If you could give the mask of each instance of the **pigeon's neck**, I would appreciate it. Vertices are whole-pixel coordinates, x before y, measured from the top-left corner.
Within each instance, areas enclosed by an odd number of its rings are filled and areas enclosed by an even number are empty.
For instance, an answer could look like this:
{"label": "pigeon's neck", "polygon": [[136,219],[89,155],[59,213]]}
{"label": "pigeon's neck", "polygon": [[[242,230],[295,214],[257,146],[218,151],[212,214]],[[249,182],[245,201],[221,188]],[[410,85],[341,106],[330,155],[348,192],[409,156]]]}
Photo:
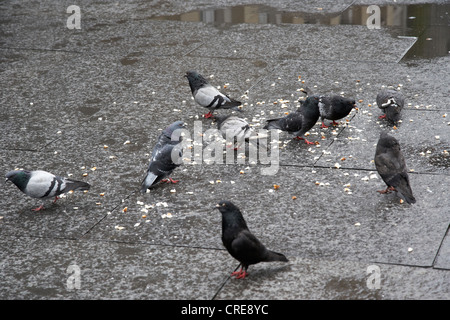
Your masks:
{"label": "pigeon's neck", "polygon": [[18,174],[17,174],[12,181],[23,193],[25,190],[29,180],[30,180],[30,175],[27,174],[23,172]]}
{"label": "pigeon's neck", "polygon": [[227,215],[223,215],[222,224],[222,229],[223,231],[228,230],[233,230],[237,233],[241,231],[241,230],[248,229],[248,228],[244,219],[241,215],[231,215],[233,216]]}
{"label": "pigeon's neck", "polygon": [[209,83],[205,80],[200,78],[193,78],[189,83],[191,90],[192,94],[193,93],[197,90],[205,86],[205,85]]}

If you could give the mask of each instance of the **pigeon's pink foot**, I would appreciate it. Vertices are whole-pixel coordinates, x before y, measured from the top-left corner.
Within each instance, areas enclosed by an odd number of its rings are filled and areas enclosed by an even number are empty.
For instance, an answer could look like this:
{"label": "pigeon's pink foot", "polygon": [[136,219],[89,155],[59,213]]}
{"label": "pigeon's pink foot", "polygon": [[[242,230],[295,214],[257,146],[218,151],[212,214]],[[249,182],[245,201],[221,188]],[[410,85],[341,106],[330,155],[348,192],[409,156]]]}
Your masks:
{"label": "pigeon's pink foot", "polygon": [[37,208],[34,208],[30,210],[37,212],[36,211],[44,210],[42,209],[44,209],[44,205],[43,204]]}
{"label": "pigeon's pink foot", "polygon": [[304,140],[306,144],[313,145],[316,143],[312,142],[309,141],[305,138],[297,136],[297,137],[292,138],[295,140]]}
{"label": "pigeon's pink foot", "polygon": [[321,129],[322,128],[327,128],[330,126],[324,125],[326,124],[322,121]]}
{"label": "pigeon's pink foot", "polygon": [[379,119],[383,119],[386,118],[386,114],[379,116]]}
{"label": "pigeon's pink foot", "polygon": [[168,179],[162,179],[161,182],[171,183],[175,184],[179,182],[179,180],[175,180],[169,177]]}
{"label": "pigeon's pink foot", "polygon": [[338,126],[339,124],[339,123],[333,120],[332,125],[334,126]]}
{"label": "pigeon's pink foot", "polygon": [[54,203],[56,203],[57,200],[60,199],[58,196],[56,196],[53,202]]}
{"label": "pigeon's pink foot", "polygon": [[242,269],[244,268],[242,268],[238,271],[236,271],[231,274],[231,276],[233,276],[237,279],[244,279],[248,274],[247,272]]}
{"label": "pigeon's pink foot", "polygon": [[213,116],[212,112],[211,111],[207,113],[202,116],[207,119],[209,118],[212,118]]}
{"label": "pigeon's pink foot", "polygon": [[389,187],[388,187],[384,190],[377,190],[377,192],[379,192],[381,194],[386,194],[391,192],[392,191],[396,191],[395,187],[391,186]]}

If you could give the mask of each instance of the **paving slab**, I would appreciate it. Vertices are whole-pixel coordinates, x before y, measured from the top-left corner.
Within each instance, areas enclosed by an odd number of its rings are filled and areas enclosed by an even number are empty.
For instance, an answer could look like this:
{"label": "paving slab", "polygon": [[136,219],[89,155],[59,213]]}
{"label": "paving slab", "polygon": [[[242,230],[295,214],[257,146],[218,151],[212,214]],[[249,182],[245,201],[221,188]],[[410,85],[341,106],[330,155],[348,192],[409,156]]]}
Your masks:
{"label": "paving slab", "polygon": [[5,300],[75,299],[128,300],[156,300],[211,299],[227,277],[228,271],[235,268],[224,250],[203,250],[196,248],[153,246],[111,242],[93,241],[65,241],[58,239],[47,239],[5,236],[3,241],[9,245],[2,245],[1,260],[2,269],[0,273],[2,280],[0,291],[0,297]]}
{"label": "paving slab", "polygon": [[[312,300],[431,300],[447,300],[449,295],[448,272],[440,270],[388,265],[380,264],[353,262],[342,260],[311,259],[295,258],[287,266],[283,266],[278,263],[275,265],[261,264],[252,268],[246,282],[230,279],[218,295],[216,299],[238,300],[236,299],[251,300],[265,299],[280,300],[287,296],[291,299]],[[413,290],[407,285],[412,282],[418,286]],[[239,296],[234,295],[236,291],[240,292]]]}

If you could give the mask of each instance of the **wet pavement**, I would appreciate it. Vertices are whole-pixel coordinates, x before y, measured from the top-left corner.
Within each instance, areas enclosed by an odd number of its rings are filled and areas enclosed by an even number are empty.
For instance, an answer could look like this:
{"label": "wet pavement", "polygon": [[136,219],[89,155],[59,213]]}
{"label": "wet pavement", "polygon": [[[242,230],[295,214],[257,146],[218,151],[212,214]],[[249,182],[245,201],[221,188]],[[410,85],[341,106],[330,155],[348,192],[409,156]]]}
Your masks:
{"label": "wet pavement", "polygon": [[[79,1],[81,29],[67,28],[69,1],[4,1],[0,3],[0,79],[2,88],[0,115],[0,164],[3,174],[16,168],[39,169],[91,183],[90,192],[73,192],[38,212],[31,211],[40,201],[25,196],[11,183],[0,185],[0,299],[108,299],[191,300],[260,299],[265,300],[324,299],[450,299],[450,217],[448,192],[450,183],[450,55],[450,5],[442,1],[397,1],[396,5],[382,1],[305,1],[300,8],[296,1],[252,3],[244,0],[197,3],[193,1],[150,2],[137,0],[125,2]],[[208,144],[194,129],[201,126],[200,134],[216,126],[200,116],[206,111],[192,100],[185,72],[193,69],[210,78],[211,83],[243,102],[242,116],[258,131],[267,120],[297,109],[302,87],[313,93],[339,94],[356,99],[359,111],[352,111],[338,126],[321,129],[318,121],[307,138],[319,144],[310,146],[281,131],[278,144],[279,168],[274,175],[261,174],[268,165],[237,155],[231,163],[208,163],[193,157],[203,155]],[[287,255],[290,263],[263,263],[250,266],[248,278],[241,280],[228,277],[240,264],[230,256],[221,243],[221,217],[214,205],[225,198],[240,206],[251,231],[269,248]],[[181,181],[175,185],[163,184],[143,195],[138,192],[154,143],[161,130],[175,120],[185,120],[193,138],[192,155],[172,176]],[[395,194],[381,195],[375,191],[386,188],[373,163],[376,142],[382,130],[387,130],[401,142],[417,204],[401,203]],[[407,101],[400,124],[394,128],[378,118],[381,112],[375,103],[376,94],[387,86],[403,92]],[[366,6],[377,5],[381,11],[381,29],[368,29]]]}

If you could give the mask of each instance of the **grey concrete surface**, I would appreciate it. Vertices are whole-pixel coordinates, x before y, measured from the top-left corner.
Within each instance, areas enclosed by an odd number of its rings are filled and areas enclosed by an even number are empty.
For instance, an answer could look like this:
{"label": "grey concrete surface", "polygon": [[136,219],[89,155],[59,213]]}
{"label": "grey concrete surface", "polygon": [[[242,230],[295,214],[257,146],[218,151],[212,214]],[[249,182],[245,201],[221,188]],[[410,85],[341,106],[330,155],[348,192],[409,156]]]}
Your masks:
{"label": "grey concrete surface", "polygon": [[[417,1],[398,1],[399,8],[390,1],[304,1],[254,2],[242,0],[198,3],[194,1],[149,2],[140,0],[122,2],[78,1],[81,12],[81,30],[66,28],[67,10],[72,1],[1,1],[0,80],[2,89],[0,115],[0,167],[3,173],[16,168],[39,169],[91,183],[91,191],[69,194],[37,213],[30,210],[40,202],[27,197],[11,184],[0,184],[0,298],[9,300],[86,299],[181,300],[283,300],[306,299],[356,300],[450,299],[449,185],[450,175],[449,21],[450,7],[439,1],[423,1],[429,6],[408,8]],[[193,101],[184,73],[192,68],[211,78],[211,82],[244,103],[242,115],[258,131],[267,119],[284,115],[299,107],[300,87],[319,94],[340,94],[357,99],[359,109],[340,121],[339,126],[321,130],[319,121],[309,133],[308,139],[320,143],[312,146],[292,139],[288,133],[279,133],[279,169],[275,175],[260,174],[265,165],[238,158],[232,163],[185,162],[172,176],[181,181],[175,185],[163,184],[143,195],[138,192],[155,140],[162,129],[175,120],[185,120],[190,130],[201,123],[203,132],[216,126],[200,116],[206,111]],[[286,254],[290,263],[263,263],[249,267],[249,276],[243,281],[228,277],[239,265],[221,245],[221,217],[214,205],[225,198],[239,205],[252,232],[269,248]],[[380,195],[376,191],[385,187],[372,162],[380,131],[388,130],[401,144],[410,173],[411,185],[418,202],[413,205],[402,204],[394,194]],[[378,118],[381,113],[375,103],[376,93],[386,86],[403,91],[407,102],[400,125],[394,128]],[[367,15],[363,12],[368,4],[378,4],[386,15],[381,29],[369,30],[363,22]],[[370,286],[368,267],[379,267],[379,287]],[[73,286],[73,265],[79,270],[79,287]]]}

